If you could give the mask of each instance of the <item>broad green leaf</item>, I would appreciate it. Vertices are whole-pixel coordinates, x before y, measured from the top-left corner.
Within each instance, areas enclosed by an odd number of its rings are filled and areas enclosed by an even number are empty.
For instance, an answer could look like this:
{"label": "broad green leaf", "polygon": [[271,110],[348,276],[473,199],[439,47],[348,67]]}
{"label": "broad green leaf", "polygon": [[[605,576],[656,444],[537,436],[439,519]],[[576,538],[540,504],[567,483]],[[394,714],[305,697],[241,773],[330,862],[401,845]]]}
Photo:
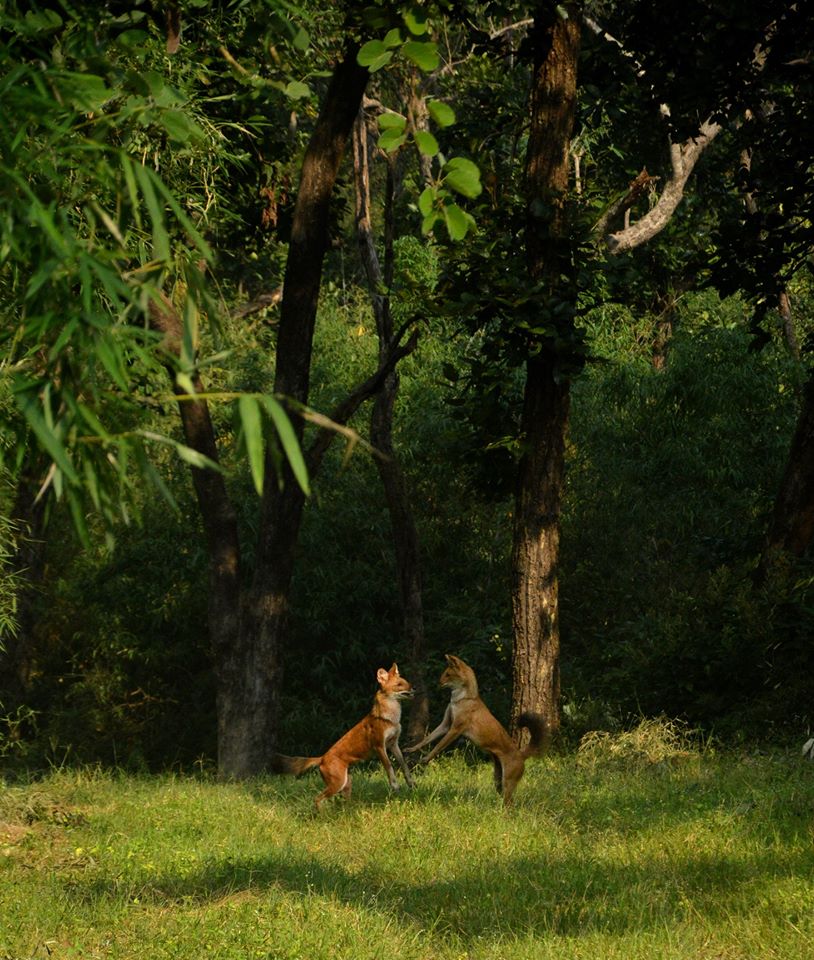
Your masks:
{"label": "broad green leaf", "polygon": [[453,125],[456,121],[456,116],[452,107],[442,101],[434,100],[430,100],[427,104],[427,108],[430,115],[433,120],[439,127],[444,128]]}
{"label": "broad green leaf", "polygon": [[307,50],[310,45],[310,36],[304,28],[299,27],[292,41],[294,48],[301,51]]}
{"label": "broad green leaf", "polygon": [[444,185],[468,198],[476,198],[482,191],[479,168],[471,161],[465,158],[453,158],[443,168]]}
{"label": "broad green leaf", "polygon": [[258,495],[262,495],[263,489],[264,467],[264,446],[261,408],[257,398],[250,395],[242,395],[238,402],[239,410],[253,482]]}
{"label": "broad green leaf", "polygon": [[394,28],[388,32],[383,41],[384,45],[387,49],[391,49],[400,46],[402,42],[401,34],[399,28]]}
{"label": "broad green leaf", "polygon": [[419,211],[420,211],[423,217],[428,217],[432,213],[436,196],[434,189],[431,187],[426,187],[419,197],[418,202]]}
{"label": "broad green leaf", "polygon": [[379,148],[389,153],[393,152],[403,145],[406,141],[406,135],[402,133],[396,128],[391,128],[383,132],[380,136],[377,144]]}
{"label": "broad green leaf", "polygon": [[378,121],[379,128],[382,130],[389,129],[397,129],[403,131],[407,122],[405,117],[396,113],[384,113],[379,116]]}
{"label": "broad green leaf", "polygon": [[417,131],[415,134],[415,142],[421,154],[432,157],[438,154],[440,148],[436,138],[430,133],[426,131]]}
{"label": "broad green leaf", "polygon": [[375,72],[391,60],[394,53],[387,48],[383,42],[379,40],[371,40],[364,44],[359,51],[357,55],[357,61],[359,65],[368,67],[371,72]]}
{"label": "broad green leaf", "polygon": [[440,60],[440,56],[436,44],[430,41],[425,42],[413,41],[407,41],[402,48],[402,53],[424,72],[430,72],[438,67]]}
{"label": "broad green leaf", "polygon": [[262,399],[273,422],[291,469],[300,487],[306,495],[310,494],[309,480],[306,466],[298,440],[288,416],[282,405],[273,397],[265,395]]}
{"label": "broad green leaf", "polygon": [[427,17],[426,12],[419,7],[412,7],[404,13],[404,22],[408,29],[413,35],[418,36],[426,34],[428,27]]}
{"label": "broad green leaf", "polygon": [[311,89],[306,83],[299,81],[292,81],[287,84],[284,91],[285,95],[291,99],[303,99],[311,96]]}
{"label": "broad green leaf", "polygon": [[433,212],[423,218],[421,229],[423,235],[428,235],[440,218],[441,220],[439,213]]}
{"label": "broad green leaf", "polygon": [[448,204],[443,209],[443,215],[450,238],[454,241],[462,240],[465,237],[469,227],[469,222],[465,213],[457,204]]}

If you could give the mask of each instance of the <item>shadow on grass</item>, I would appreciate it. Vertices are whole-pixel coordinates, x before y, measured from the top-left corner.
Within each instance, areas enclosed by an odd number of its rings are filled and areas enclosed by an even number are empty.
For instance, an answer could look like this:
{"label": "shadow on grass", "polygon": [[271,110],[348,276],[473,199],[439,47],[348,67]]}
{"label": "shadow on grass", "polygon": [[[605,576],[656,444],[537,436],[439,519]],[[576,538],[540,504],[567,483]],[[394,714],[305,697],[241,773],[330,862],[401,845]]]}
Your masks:
{"label": "shadow on grass", "polygon": [[[579,811],[580,841],[559,846],[553,854],[536,856],[507,854],[495,863],[463,855],[458,863],[438,862],[439,879],[428,880],[425,862],[420,879],[405,871],[395,877],[391,859],[379,869],[373,860],[356,868],[336,860],[327,847],[319,856],[298,845],[281,846],[269,835],[269,848],[245,857],[215,857],[196,871],[168,871],[152,878],[140,892],[141,901],[166,906],[213,902],[242,891],[274,888],[306,899],[335,901],[357,910],[374,910],[420,928],[454,932],[465,944],[510,935],[576,936],[596,931],[612,934],[640,933],[685,921],[691,913],[712,920],[740,915],[761,905],[769,887],[787,878],[812,875],[814,855],[798,844],[747,844],[718,855],[681,847],[661,850],[650,844],[648,854],[617,842],[612,855],[603,848],[600,828],[615,816],[622,826],[615,839],[645,828],[656,816],[645,802],[619,812],[625,798],[614,792],[592,800],[586,793]],[[310,817],[311,790],[262,782],[249,786],[250,793],[263,802],[275,799],[296,804],[303,817]],[[445,830],[444,809],[483,797],[482,784],[468,792],[433,784],[428,816],[438,817],[438,831]],[[669,827],[694,819],[704,822],[713,809],[720,809],[721,795],[710,792],[671,812]],[[368,807],[392,802],[385,783],[363,777],[355,804]],[[74,897],[121,897],[115,880],[98,878],[69,892]],[[530,829],[559,829],[559,825],[535,816],[540,808],[528,798],[510,816],[528,817]],[[350,808],[338,801],[327,815],[342,817]],[[589,841],[594,823],[597,827],[595,845]]]}

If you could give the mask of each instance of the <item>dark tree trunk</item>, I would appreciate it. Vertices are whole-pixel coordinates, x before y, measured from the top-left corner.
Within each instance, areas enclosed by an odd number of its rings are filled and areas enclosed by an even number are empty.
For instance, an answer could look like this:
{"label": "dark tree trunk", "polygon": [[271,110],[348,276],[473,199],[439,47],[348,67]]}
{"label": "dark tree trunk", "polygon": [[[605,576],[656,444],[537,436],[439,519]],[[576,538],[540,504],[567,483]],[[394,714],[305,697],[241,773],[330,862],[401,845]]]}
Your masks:
{"label": "dark tree trunk", "polygon": [[[224,776],[243,777],[265,770],[276,747],[282,653],[287,645],[289,594],[305,496],[286,464],[281,484],[265,483],[254,579],[242,611],[240,642],[223,678],[224,716],[219,767]],[[275,392],[293,401],[292,412],[308,401],[312,346],[323,261],[329,242],[329,215],[330,201],[345,149],[370,74],[356,63],[357,46],[351,45],[335,70],[304,160],[295,208],[283,290],[276,357]],[[299,440],[303,436],[303,421],[296,415],[292,419]],[[266,475],[273,477],[273,464],[269,460]]]}
{"label": "dark tree trunk", "polygon": [[790,557],[799,557],[809,551],[814,541],[814,372],[807,380],[803,393],[802,405],[785,469],[775,501],[774,508],[757,573],[758,580],[762,581],[775,565]]}
{"label": "dark tree trunk", "polygon": [[14,528],[15,550],[10,566],[17,580],[17,635],[3,637],[4,650],[0,648],[0,704],[5,712],[11,712],[25,703],[33,663],[36,656],[36,640],[37,602],[44,578],[46,553],[45,524],[50,490],[38,498],[41,482],[47,471],[48,463],[36,447],[31,446],[26,455],[18,482],[12,513]]}
{"label": "dark tree trunk", "polygon": [[[222,771],[222,759],[230,755],[234,728],[234,676],[239,673],[242,654],[241,617],[241,573],[239,537],[235,512],[222,474],[213,470],[193,467],[191,471],[193,484],[206,538],[209,561],[209,574],[206,594],[209,633],[215,671],[218,733],[218,768]],[[217,464],[219,459],[215,433],[206,401],[201,399],[183,399],[184,393],[175,386],[185,443]],[[183,322],[170,300],[165,297],[162,304],[151,302],[149,313],[151,327],[164,335],[163,347],[171,356],[178,357],[183,335]],[[192,382],[196,392],[203,392],[203,385],[197,374]],[[170,363],[169,370],[174,381],[174,371]]]}
{"label": "dark tree trunk", "polygon": [[[552,733],[559,728],[559,652],[558,575],[560,515],[564,476],[564,454],[569,405],[569,382],[560,367],[560,358],[551,339],[530,344],[521,425],[522,454],[517,478],[512,553],[512,596],[514,636],[512,726],[522,711],[542,713]],[[553,303],[574,296],[570,283],[562,280],[573,275],[565,221],[565,201],[568,184],[569,152],[576,100],[577,59],[580,40],[580,19],[575,8],[565,20],[553,4],[537,11],[530,37],[534,57],[531,97],[531,125],[526,165],[528,211],[527,242],[528,271],[533,280],[542,281]]]}
{"label": "dark tree trunk", "polygon": [[[402,668],[413,684],[415,691],[407,724],[407,741],[417,741],[423,737],[428,724],[429,704],[423,666],[424,652],[424,628],[420,546],[405,478],[392,443],[392,426],[399,383],[398,374],[394,368],[377,394],[371,417],[370,441],[383,456],[375,458],[390,516],[402,612],[403,639],[410,658]],[[385,266],[382,272],[375,244],[370,214],[370,198],[368,137],[364,113],[360,113],[354,132],[354,162],[356,186],[356,225],[361,257],[370,290],[378,337],[380,364],[384,363],[394,344],[394,333],[388,293],[393,277],[395,158],[389,160],[385,206]]]}

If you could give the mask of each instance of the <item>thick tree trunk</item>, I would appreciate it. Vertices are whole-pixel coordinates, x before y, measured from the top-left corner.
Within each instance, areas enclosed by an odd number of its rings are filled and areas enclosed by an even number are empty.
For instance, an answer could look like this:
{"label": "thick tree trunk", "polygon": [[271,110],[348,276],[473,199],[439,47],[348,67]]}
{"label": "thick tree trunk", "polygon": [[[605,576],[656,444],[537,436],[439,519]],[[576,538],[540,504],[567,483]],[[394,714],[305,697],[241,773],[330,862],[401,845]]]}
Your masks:
{"label": "thick tree trunk", "polygon": [[[522,711],[540,712],[553,733],[559,728],[559,652],[558,575],[560,514],[564,475],[564,454],[569,404],[569,384],[566,375],[560,375],[558,355],[551,339],[530,345],[521,428],[523,448],[516,488],[512,559],[512,596],[514,636],[512,726]],[[538,10],[530,36],[534,59],[531,98],[531,123],[526,168],[528,202],[527,257],[530,277],[543,281],[553,302],[573,295],[570,283],[561,279],[572,275],[565,223],[565,201],[568,184],[569,152],[575,110],[577,62],[580,39],[580,20],[573,8],[566,20],[553,5]]]}
{"label": "thick tree trunk", "polygon": [[[282,654],[287,643],[289,594],[305,496],[287,466],[283,467],[282,484],[265,483],[254,579],[242,612],[240,642],[231,663],[230,715],[224,718],[225,730],[219,769],[224,776],[245,777],[266,769],[276,748]],[[368,71],[356,63],[357,47],[352,44],[335,70],[313,136],[306,151],[295,208],[283,289],[276,359],[275,392],[293,400],[292,411],[308,400],[313,337],[324,256],[328,248],[330,201],[345,149],[368,79]],[[303,421],[297,416],[292,417],[298,439],[302,439]],[[269,459],[266,475],[273,477],[273,464]]]}
{"label": "thick tree trunk", "polygon": [[564,477],[564,455],[569,406],[569,383],[556,375],[557,363],[555,355],[546,355],[528,361],[522,424],[526,452],[520,461],[515,502],[512,560],[513,579],[512,592],[514,636],[512,722],[524,711],[541,712],[551,733],[558,729],[560,693],[559,668],[560,646],[558,600],[558,574],[561,502]]}
{"label": "thick tree trunk", "polygon": [[[392,443],[392,428],[399,381],[395,368],[385,379],[381,390],[377,395],[371,417],[371,444],[385,456],[375,458],[390,517],[401,603],[403,640],[410,657],[401,669],[413,684],[415,691],[407,724],[407,741],[419,741],[426,731],[429,715],[429,703],[423,666],[424,652],[424,628],[420,546],[405,478]],[[378,337],[380,364],[384,363],[395,342],[388,291],[392,283],[394,230],[393,213],[395,174],[395,158],[390,160],[385,201],[385,268],[381,268],[373,236],[370,212],[370,198],[368,137],[364,113],[360,113],[354,132],[354,163],[356,187],[356,225],[361,258],[370,289]]]}

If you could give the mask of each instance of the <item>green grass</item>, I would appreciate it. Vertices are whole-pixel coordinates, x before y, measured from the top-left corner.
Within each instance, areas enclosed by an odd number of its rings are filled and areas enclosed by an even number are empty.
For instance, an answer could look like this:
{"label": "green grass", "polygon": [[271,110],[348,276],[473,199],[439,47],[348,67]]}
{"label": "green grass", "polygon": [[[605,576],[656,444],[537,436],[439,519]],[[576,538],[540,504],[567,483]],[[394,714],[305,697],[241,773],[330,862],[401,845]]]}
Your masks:
{"label": "green grass", "polygon": [[503,812],[491,787],[491,767],[452,754],[428,768],[412,794],[390,795],[380,768],[357,772],[351,801],[334,800],[318,818],[311,811],[319,775],[227,785],[190,777],[135,778],[98,772],[59,772],[33,784],[6,786],[0,793],[0,958],[122,957],[448,960],[531,960],[692,958],[696,960],[807,960],[814,955],[814,766],[781,752],[747,757],[688,752],[667,763],[574,756],[550,757],[529,763],[512,812]]}

